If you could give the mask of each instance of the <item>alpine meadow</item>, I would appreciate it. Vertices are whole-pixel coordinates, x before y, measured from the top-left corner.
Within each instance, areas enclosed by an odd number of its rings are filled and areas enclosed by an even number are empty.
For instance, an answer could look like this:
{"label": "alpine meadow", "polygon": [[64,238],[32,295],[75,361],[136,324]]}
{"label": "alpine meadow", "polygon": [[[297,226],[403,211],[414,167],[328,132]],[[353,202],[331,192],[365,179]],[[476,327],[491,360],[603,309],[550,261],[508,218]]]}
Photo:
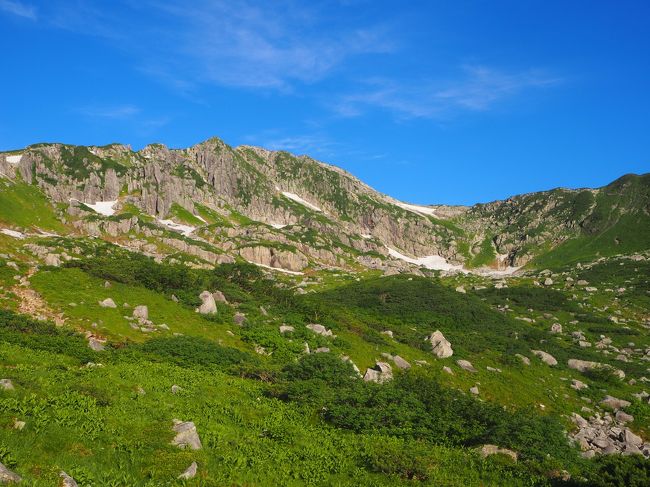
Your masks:
{"label": "alpine meadow", "polygon": [[0,116],[0,485],[76,487],[194,486],[481,487],[646,487],[650,485],[650,178],[648,68],[647,22],[650,10],[644,2],[487,2],[300,1],[60,0],[42,2],[0,0],[1,93]]}

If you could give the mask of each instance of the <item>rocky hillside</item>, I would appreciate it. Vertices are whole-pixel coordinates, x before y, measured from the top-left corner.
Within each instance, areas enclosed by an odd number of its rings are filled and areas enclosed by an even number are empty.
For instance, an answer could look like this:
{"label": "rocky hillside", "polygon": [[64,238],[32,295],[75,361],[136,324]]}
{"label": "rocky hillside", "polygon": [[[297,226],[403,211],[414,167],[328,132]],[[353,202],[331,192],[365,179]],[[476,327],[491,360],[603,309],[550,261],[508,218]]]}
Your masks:
{"label": "rocky hillside", "polygon": [[260,485],[423,486],[647,486],[650,481],[650,228],[648,212],[650,176],[625,176],[601,189],[547,191],[471,207],[413,206],[382,195],[345,172],[306,157],[248,147],[231,148],[215,139],[181,151],[153,145],[135,153],[126,146],[82,147],[48,144],[0,154],[0,484],[90,486]]}
{"label": "rocky hillside", "polygon": [[[647,248],[648,235],[638,235],[637,228],[650,229],[649,204],[650,176],[627,176],[599,190],[556,190],[519,196],[502,201],[470,207],[422,206],[405,204],[376,191],[343,170],[306,157],[245,146],[234,148],[215,138],[186,149],[171,149],[156,143],[136,152],[123,145],[89,147],[39,143],[21,150],[0,154],[0,181],[9,193],[39,192],[52,204],[48,217],[61,223],[68,232],[101,237],[161,259],[173,259],[178,252],[192,256],[192,265],[205,266],[242,260],[298,273],[310,268],[379,269],[392,274],[415,268],[443,270],[476,269],[480,272],[509,271],[529,263],[563,262],[619,253],[630,253]],[[36,222],[18,228],[6,216],[3,222],[19,233],[48,230]]]}

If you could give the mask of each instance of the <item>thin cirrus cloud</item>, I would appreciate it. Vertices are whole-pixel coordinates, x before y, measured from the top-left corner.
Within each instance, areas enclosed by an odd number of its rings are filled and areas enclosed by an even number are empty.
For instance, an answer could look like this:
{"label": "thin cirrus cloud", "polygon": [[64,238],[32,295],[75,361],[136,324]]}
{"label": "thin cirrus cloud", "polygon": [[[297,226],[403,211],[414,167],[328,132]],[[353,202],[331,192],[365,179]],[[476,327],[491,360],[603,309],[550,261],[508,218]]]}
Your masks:
{"label": "thin cirrus cloud", "polygon": [[244,88],[292,91],[297,84],[317,82],[332,74],[337,68],[357,56],[393,52],[395,47],[387,24],[376,24],[347,26],[333,25],[331,16],[326,15],[314,4],[285,0],[270,2],[211,0],[199,0],[190,3],[178,0],[118,0],[119,7],[108,9],[98,1],[80,0],[73,3],[63,0],[57,0],[51,9],[51,26],[103,38],[135,56],[139,70],[184,93],[202,84]]}
{"label": "thin cirrus cloud", "polygon": [[96,106],[94,105],[81,107],[78,112],[87,117],[114,120],[119,120],[130,119],[141,113],[141,109],[135,105],[128,105],[100,106]]}
{"label": "thin cirrus cloud", "polygon": [[95,121],[104,121],[107,123],[117,123],[128,126],[139,135],[144,136],[148,136],[155,133],[161,128],[167,125],[172,121],[171,117],[165,115],[161,116],[152,116],[143,112],[141,108],[137,106],[129,104],[123,104],[121,105],[92,105],[81,107],[75,111],[90,120]]}
{"label": "thin cirrus cloud", "polygon": [[1,11],[20,17],[32,20],[37,20],[37,10],[34,6],[15,0],[0,0],[0,11]]}
{"label": "thin cirrus cloud", "polygon": [[438,80],[428,80],[417,83],[396,81],[387,79],[371,79],[366,82],[366,89],[354,93],[341,95],[331,108],[343,117],[354,117],[363,115],[370,109],[377,108],[389,111],[401,118],[447,118],[457,113],[471,111],[476,112],[489,110],[499,103],[519,95],[525,91],[553,86],[562,83],[562,79],[537,70],[530,70],[518,72],[506,72],[483,66],[463,66],[461,74],[453,80],[442,81]]}
{"label": "thin cirrus cloud", "polygon": [[329,157],[336,153],[339,148],[337,143],[330,139],[327,135],[320,133],[297,135],[289,135],[281,134],[276,130],[269,130],[262,133],[244,137],[245,142],[250,144],[264,147],[270,150],[279,151],[286,151],[295,154],[308,154],[318,157]]}

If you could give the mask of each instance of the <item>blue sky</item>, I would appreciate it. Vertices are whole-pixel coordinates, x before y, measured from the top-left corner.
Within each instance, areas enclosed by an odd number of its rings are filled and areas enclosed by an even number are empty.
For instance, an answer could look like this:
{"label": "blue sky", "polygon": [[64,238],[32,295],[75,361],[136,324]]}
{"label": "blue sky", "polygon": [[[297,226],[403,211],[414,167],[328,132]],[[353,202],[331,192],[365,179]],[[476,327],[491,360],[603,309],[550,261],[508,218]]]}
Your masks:
{"label": "blue sky", "polygon": [[471,204],[554,187],[600,186],[627,172],[650,172],[650,1],[563,0],[419,1],[347,0],[329,1],[125,0],[0,0],[0,151],[44,141],[84,144],[128,143],[137,149],[153,141],[183,148],[215,135],[232,145],[251,144],[303,154],[341,166],[384,193],[415,203]]}

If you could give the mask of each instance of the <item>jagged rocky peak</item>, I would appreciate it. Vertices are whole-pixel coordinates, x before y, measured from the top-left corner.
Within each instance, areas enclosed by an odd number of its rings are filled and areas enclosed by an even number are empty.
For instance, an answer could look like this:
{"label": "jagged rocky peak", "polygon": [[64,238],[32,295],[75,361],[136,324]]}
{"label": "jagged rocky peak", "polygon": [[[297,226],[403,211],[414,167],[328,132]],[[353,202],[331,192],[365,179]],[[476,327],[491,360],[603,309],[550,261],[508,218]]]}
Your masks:
{"label": "jagged rocky peak", "polygon": [[[232,147],[215,137],[188,148],[176,149],[153,143],[136,152],[124,144],[86,147],[61,144],[36,144],[21,150],[0,154],[0,176],[37,186],[54,203],[64,206],[79,231],[116,237],[129,232],[152,233],[151,224],[163,222],[165,238],[173,240],[178,233],[197,242],[171,245],[201,251],[208,263],[219,261],[221,252],[230,256],[260,259],[260,265],[288,265],[292,271],[311,265],[377,267],[389,272],[420,268],[451,270],[479,268],[508,271],[551,253],[561,254],[572,241],[582,238],[596,239],[593,254],[635,252],[634,239],[629,237],[629,228],[648,228],[649,176],[627,175],[603,188],[574,190],[560,189],[511,197],[505,200],[471,206],[417,205],[402,202],[380,193],[342,169],[308,157],[250,146]],[[110,217],[121,221],[101,221]]]}

